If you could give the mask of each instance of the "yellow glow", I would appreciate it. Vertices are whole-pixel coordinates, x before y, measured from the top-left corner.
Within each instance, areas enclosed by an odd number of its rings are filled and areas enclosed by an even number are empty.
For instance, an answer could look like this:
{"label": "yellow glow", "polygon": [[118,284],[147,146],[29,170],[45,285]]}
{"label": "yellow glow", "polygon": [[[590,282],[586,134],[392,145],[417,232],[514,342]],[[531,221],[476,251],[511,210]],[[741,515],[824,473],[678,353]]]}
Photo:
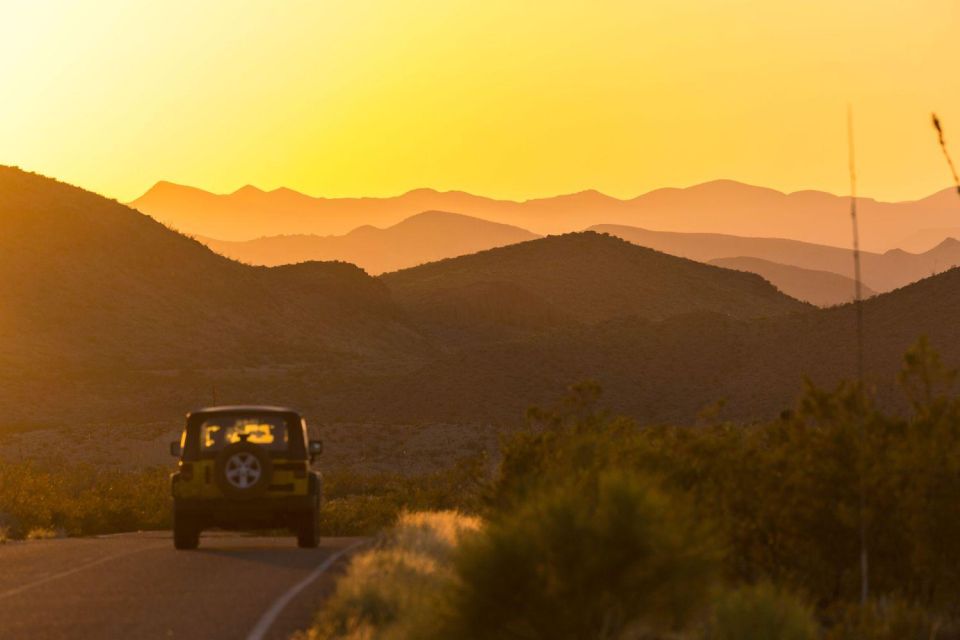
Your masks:
{"label": "yellow glow", "polygon": [[287,442],[286,430],[273,424],[261,423],[256,420],[240,420],[226,428],[221,425],[206,422],[201,425],[201,439],[205,450],[214,447],[218,444],[217,434],[223,430],[222,439],[229,444],[240,442],[243,436],[247,436],[246,440],[254,444],[261,444],[265,445],[272,444],[276,441],[274,431],[279,429],[283,431],[283,443]]}
{"label": "yellow glow", "polygon": [[246,441],[256,444],[272,444],[275,440],[273,433],[274,425],[265,424],[245,423],[247,424],[238,425],[227,434],[227,441],[232,444],[241,441],[241,436],[245,435],[249,436]]}
{"label": "yellow glow", "polygon": [[856,117],[861,191],[890,200],[919,196],[947,186],[949,179],[929,124],[929,111],[937,110],[960,154],[960,5],[954,0],[762,0],[596,0],[592,1],[316,0],[103,0],[99,2],[0,0],[0,161],[57,177],[123,200],[133,199],[160,178],[227,193],[248,182],[267,189],[284,185],[316,195],[390,195],[423,186],[518,199],[594,188],[618,196],[631,196],[656,187],[730,178],[790,190],[809,188],[846,192],[845,109],[852,102]]}

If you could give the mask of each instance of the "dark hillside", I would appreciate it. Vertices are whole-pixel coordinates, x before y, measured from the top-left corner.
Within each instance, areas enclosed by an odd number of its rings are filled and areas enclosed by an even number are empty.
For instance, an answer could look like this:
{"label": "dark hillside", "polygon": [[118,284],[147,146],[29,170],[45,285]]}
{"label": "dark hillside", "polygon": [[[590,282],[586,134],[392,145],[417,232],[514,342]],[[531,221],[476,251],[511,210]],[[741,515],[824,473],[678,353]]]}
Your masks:
{"label": "dark hillside", "polygon": [[[585,379],[595,380],[605,389],[605,405],[644,421],[690,423],[702,409],[724,399],[722,417],[741,420],[767,418],[793,406],[805,377],[824,387],[855,377],[855,318],[853,305],[746,321],[714,313],[690,313],[658,322],[626,317],[588,326],[574,326],[518,341],[475,346],[431,363],[414,376],[409,376],[373,393],[370,404],[381,414],[403,419],[518,421],[528,406],[551,402],[566,385]],[[950,367],[960,366],[960,269],[955,269],[864,302],[867,383],[877,390],[882,404],[900,396],[893,388],[905,351],[924,334]]]}
{"label": "dark hillside", "polygon": [[[492,323],[540,329],[568,322],[593,323],[628,316],[657,320],[695,311],[709,311],[739,318],[771,316],[805,310],[809,307],[781,293],[757,275],[718,268],[639,247],[620,239],[591,231],[539,239],[441,261],[381,276],[398,302],[425,326],[447,330],[460,326],[464,318],[484,317]],[[533,320],[520,314],[530,315],[532,307],[537,309]],[[524,299],[529,300],[529,306],[520,303]]]}
{"label": "dark hillside", "polygon": [[12,168],[0,168],[0,297],[4,301],[0,324],[0,357],[23,368],[109,368],[121,366],[156,367],[292,362],[310,360],[332,352],[417,350],[416,334],[405,327],[384,286],[351,264],[311,263],[276,269],[247,267],[219,256],[197,242],[169,230],[143,214],[83,190]]}

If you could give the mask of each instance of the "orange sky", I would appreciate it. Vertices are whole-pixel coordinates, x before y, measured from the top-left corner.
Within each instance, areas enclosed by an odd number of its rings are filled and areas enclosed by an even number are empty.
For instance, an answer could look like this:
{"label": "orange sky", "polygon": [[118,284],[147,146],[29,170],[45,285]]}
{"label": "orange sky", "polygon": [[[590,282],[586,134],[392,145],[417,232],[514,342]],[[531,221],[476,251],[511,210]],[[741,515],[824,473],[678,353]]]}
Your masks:
{"label": "orange sky", "polygon": [[416,1],[102,0],[98,2],[0,0],[0,162],[42,172],[125,201],[134,198],[160,178],[226,193],[248,182],[267,189],[284,185],[315,195],[392,195],[418,186],[464,190],[497,197],[522,198],[595,188],[616,196],[630,196],[661,186],[681,186],[717,178],[731,178],[786,190],[813,188],[847,192],[845,106],[852,102],[856,117],[860,192],[888,200],[923,196],[950,183],[928,119],[931,109],[940,113],[956,155],[960,155],[960,4],[955,0],[765,0]]}

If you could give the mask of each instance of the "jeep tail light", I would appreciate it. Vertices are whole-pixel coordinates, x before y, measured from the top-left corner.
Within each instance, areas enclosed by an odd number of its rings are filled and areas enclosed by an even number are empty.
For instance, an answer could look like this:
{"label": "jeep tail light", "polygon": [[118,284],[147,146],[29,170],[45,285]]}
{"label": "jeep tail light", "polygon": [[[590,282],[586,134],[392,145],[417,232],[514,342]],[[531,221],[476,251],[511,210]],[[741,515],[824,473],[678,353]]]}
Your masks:
{"label": "jeep tail light", "polygon": [[186,481],[192,480],[193,474],[193,468],[192,463],[182,463],[180,468],[181,478]]}

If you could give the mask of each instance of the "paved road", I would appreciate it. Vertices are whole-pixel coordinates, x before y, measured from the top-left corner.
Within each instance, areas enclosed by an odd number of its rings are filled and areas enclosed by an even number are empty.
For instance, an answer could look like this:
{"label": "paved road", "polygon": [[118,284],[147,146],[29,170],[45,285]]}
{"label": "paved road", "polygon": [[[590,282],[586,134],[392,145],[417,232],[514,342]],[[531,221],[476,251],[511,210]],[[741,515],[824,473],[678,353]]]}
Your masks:
{"label": "paved road", "polygon": [[126,640],[130,639],[269,640],[284,639],[308,625],[316,608],[329,593],[349,552],[362,540],[347,538],[324,539],[317,550],[296,549],[295,538],[244,537],[230,534],[204,534],[199,551],[175,552],[168,532],[151,532],[101,537],[0,544],[0,639],[58,640],[65,638]]}

